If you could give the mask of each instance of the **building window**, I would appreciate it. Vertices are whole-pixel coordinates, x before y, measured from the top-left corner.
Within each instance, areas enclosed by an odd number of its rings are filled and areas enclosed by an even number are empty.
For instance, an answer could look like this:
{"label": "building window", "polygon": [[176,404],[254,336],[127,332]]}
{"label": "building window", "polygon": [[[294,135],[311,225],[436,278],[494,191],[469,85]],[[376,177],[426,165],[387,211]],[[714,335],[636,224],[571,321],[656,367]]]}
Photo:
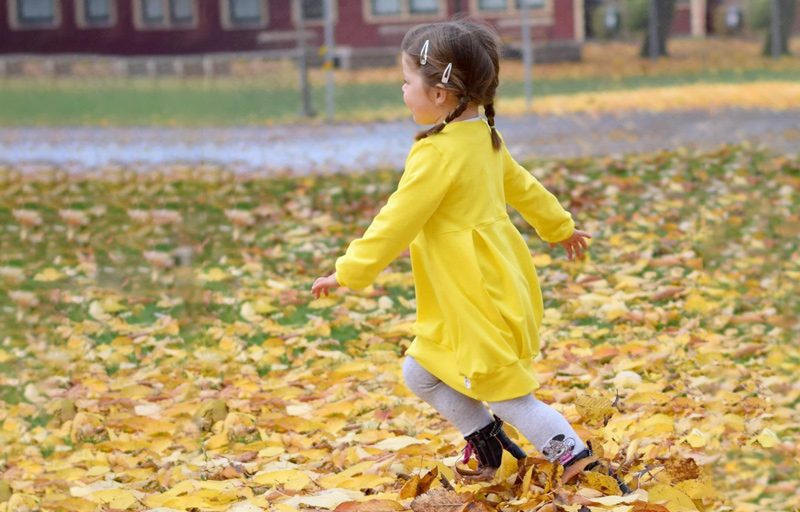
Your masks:
{"label": "building window", "polygon": [[[292,2],[292,16],[293,22],[297,25],[302,14],[304,24],[314,26],[323,25],[325,20],[325,0],[301,0],[298,2]],[[337,0],[330,0],[333,21],[336,23],[338,18],[338,7]]]}
{"label": "building window", "polygon": [[196,0],[137,0],[139,4],[136,13],[136,23],[139,28],[146,29],[179,28],[191,28],[196,26],[197,22],[197,17]]}
{"label": "building window", "polygon": [[439,18],[447,13],[446,0],[371,0],[365,3],[365,20],[377,23],[388,20],[392,21],[429,19],[432,20]]}
{"label": "building window", "polygon": [[117,15],[117,0],[74,0],[76,25],[81,28],[87,28],[110,27],[116,25]]}
{"label": "building window", "polygon": [[389,16],[402,14],[401,0],[372,0],[372,13],[377,16]]}
{"label": "building window", "polygon": [[41,27],[54,26],[58,24],[57,13],[57,8],[55,0],[15,0],[16,14],[16,21],[18,26],[23,27]]}
{"label": "building window", "polygon": [[161,25],[166,24],[166,19],[164,9],[164,5],[162,0],[141,0],[141,5],[142,21],[147,25]]}
{"label": "building window", "polygon": [[171,21],[173,24],[186,25],[193,24],[195,15],[194,10],[193,0],[169,0]]}
{"label": "building window", "polygon": [[545,11],[552,12],[552,6],[553,0],[470,0],[471,12],[479,16],[490,17],[494,15],[508,15],[517,16],[522,9],[527,8],[534,12],[538,12],[542,13]]}
{"label": "building window", "polygon": [[263,2],[260,0],[230,0],[229,5],[229,12],[231,21],[236,25],[257,24],[261,23],[263,16]]}
{"label": "building window", "polygon": [[225,29],[247,29],[258,28],[266,26],[268,21],[268,12],[267,8],[268,4],[266,0],[220,0],[220,12],[222,16],[222,24]]}
{"label": "building window", "polygon": [[324,0],[301,0],[303,19],[307,21],[324,20]]}
{"label": "building window", "polygon": [[507,0],[478,0],[478,8],[483,11],[505,11],[507,8]]}
{"label": "building window", "polygon": [[541,9],[545,7],[545,0],[515,0],[517,9],[522,9],[526,7],[533,9]]}
{"label": "building window", "polygon": [[112,20],[112,13],[111,0],[83,0],[84,20],[89,24],[109,24]]}
{"label": "building window", "polygon": [[415,14],[420,14],[437,13],[439,9],[438,2],[437,0],[409,0],[409,12]]}

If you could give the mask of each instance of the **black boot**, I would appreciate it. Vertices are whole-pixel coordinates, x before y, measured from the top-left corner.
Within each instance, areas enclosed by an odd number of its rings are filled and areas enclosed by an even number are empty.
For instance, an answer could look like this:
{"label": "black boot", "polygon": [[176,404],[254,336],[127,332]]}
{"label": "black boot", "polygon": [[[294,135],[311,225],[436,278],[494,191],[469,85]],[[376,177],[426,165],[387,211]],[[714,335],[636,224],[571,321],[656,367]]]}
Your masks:
{"label": "black boot", "polygon": [[494,421],[485,427],[466,437],[467,445],[464,461],[465,464],[474,452],[478,461],[478,468],[498,468],[502,460],[502,453],[504,449],[510,453],[519,460],[526,457],[525,452],[509,438],[502,428],[504,422],[499,418],[494,415]]}

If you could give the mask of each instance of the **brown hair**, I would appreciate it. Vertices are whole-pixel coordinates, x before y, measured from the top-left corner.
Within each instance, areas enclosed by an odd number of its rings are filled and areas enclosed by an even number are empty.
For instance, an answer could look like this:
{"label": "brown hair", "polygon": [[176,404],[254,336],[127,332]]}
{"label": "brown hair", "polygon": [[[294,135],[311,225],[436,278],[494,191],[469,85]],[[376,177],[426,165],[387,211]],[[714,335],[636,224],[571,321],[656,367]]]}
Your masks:
{"label": "brown hair", "polygon": [[[484,106],[484,111],[491,129],[492,146],[497,150],[501,147],[501,140],[494,127],[494,100],[499,81],[499,66],[501,43],[499,36],[488,26],[463,19],[424,25],[412,28],[405,36],[401,47],[404,54],[419,71],[426,85],[430,87],[441,87],[456,94],[460,99],[458,106],[440,123],[427,130],[418,133],[415,138],[419,140],[441,131],[446,124],[459,117],[471,103]],[[442,76],[449,63],[453,65],[448,83],[442,83]],[[420,64],[420,53],[428,40],[427,60],[425,64]]]}

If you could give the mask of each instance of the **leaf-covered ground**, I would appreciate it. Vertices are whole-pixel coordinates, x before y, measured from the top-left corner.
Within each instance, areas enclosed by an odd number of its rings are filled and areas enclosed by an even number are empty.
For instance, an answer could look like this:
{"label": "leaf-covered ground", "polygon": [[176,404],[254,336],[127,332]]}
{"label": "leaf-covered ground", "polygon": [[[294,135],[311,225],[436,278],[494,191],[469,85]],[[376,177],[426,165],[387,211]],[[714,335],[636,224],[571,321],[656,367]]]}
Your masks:
{"label": "leaf-covered ground", "polygon": [[709,154],[678,153],[533,163],[530,167],[594,237],[586,259],[573,263],[538,240],[517,214],[513,218],[529,241],[545,292],[544,347],[535,369],[543,386],[537,397],[559,408],[602,457],[604,465],[635,490],[622,498],[614,479],[593,471],[561,486],[558,473],[522,438],[517,439],[532,456],[519,466],[507,459],[494,482],[460,481],[451,469],[464,445],[461,435],[403,387],[400,369],[414,316],[414,292],[407,255],[396,260],[371,288],[312,301],[308,290],[314,278],[329,271],[349,240],[361,233],[399,180],[398,172],[263,179],[236,176],[228,169],[171,167],[140,176],[123,168],[71,179],[60,170],[0,171],[0,511],[213,510],[309,509],[566,511],[795,510],[800,507],[798,449],[800,386],[794,376],[800,368],[798,318],[800,160],[742,147],[726,147]]}

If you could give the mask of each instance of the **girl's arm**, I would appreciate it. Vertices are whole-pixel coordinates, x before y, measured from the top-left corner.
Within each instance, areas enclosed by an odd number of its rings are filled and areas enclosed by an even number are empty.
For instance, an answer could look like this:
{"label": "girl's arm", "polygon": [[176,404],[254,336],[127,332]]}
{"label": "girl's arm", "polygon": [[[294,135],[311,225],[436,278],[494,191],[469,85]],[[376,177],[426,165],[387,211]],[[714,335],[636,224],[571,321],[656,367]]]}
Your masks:
{"label": "girl's arm", "polygon": [[508,151],[504,143],[502,147],[504,162],[504,189],[506,202],[522,214],[523,218],[534,228],[543,240],[552,244],[565,242],[572,237],[575,232],[575,227],[571,214],[562,207],[555,196],[551,193],[529,172],[515,161]]}
{"label": "girl's arm", "polygon": [[352,242],[345,255],[337,259],[335,279],[338,283],[349,288],[360,289],[370,285],[381,271],[403,251],[408,247],[440,204],[452,182],[442,156],[429,140],[422,140],[413,146],[406,163],[406,167],[397,189],[392,195],[361,238]]}

